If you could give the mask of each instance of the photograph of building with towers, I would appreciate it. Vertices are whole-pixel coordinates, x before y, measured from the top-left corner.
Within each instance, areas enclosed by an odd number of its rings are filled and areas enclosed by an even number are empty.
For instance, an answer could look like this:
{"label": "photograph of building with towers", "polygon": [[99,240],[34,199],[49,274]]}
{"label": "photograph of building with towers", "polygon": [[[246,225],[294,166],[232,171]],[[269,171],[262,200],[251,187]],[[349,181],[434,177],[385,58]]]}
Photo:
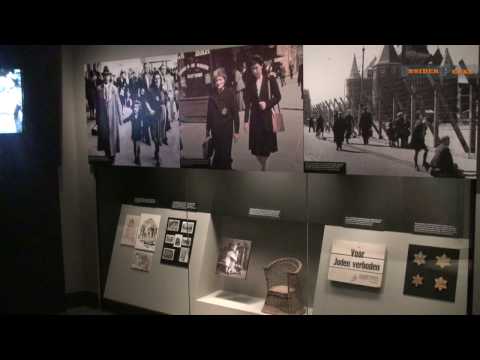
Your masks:
{"label": "photograph of building with towers", "polygon": [[479,98],[480,90],[480,45],[304,45],[304,157],[306,170],[360,175],[477,178],[477,158],[479,143],[478,121],[480,112]]}

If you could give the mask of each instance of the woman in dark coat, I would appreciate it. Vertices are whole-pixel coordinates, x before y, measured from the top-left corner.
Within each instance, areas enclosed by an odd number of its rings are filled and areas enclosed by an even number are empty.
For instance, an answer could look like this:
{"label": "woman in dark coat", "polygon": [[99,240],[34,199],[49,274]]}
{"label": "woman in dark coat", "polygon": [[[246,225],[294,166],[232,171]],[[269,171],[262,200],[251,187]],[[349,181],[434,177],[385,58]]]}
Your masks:
{"label": "woman in dark coat", "polygon": [[334,116],[334,124],[333,126],[334,140],[336,144],[337,145],[336,150],[342,150],[342,147],[346,130],[347,126],[346,125],[345,120],[342,116],[342,115],[337,112],[336,112]]}
{"label": "woman in dark coat", "polygon": [[349,141],[353,133],[354,121],[353,117],[350,110],[347,110],[347,113],[345,117],[344,116],[344,121],[346,128],[345,135],[345,139],[348,145],[349,143]]}
{"label": "woman in dark coat", "polygon": [[208,102],[206,133],[207,139],[212,135],[213,141],[214,155],[211,166],[215,169],[232,169],[232,159],[231,155],[232,147],[232,140],[238,141],[239,135],[239,118],[238,107],[233,89],[225,88],[227,77],[224,69],[220,68],[215,71],[213,75],[213,79],[215,84],[215,88]]}
{"label": "woman in dark coat", "polygon": [[266,162],[271,153],[278,151],[277,136],[273,130],[272,119],[272,108],[278,104],[281,99],[281,95],[279,87],[275,77],[268,77],[264,72],[263,60],[260,56],[256,55],[250,60],[249,69],[253,76],[249,78],[246,86],[245,103],[246,107],[245,116],[245,130],[249,132],[249,149],[259,162],[261,166],[261,171],[266,171]]}
{"label": "woman in dark coat", "polygon": [[150,120],[150,126],[151,134],[155,147],[154,157],[156,161],[156,166],[160,166],[159,149],[162,144],[168,145],[166,131],[166,95],[162,89],[161,82],[160,73],[156,72],[153,77],[153,85],[149,90],[147,96],[147,100],[145,103],[146,108],[147,108]]}
{"label": "woman in dark coat", "polygon": [[89,111],[89,119],[95,119],[96,102],[97,90],[97,86],[100,84],[97,84],[97,77],[95,72],[90,70],[89,75],[87,80],[86,78],[86,94]]}
{"label": "woman in dark coat", "polygon": [[418,157],[420,150],[424,150],[422,167],[423,166],[427,171],[429,166],[426,160],[428,152],[428,149],[425,143],[425,139],[427,128],[425,123],[427,119],[421,120],[419,119],[415,124],[412,135],[411,144],[410,143],[411,148],[415,150],[414,158],[414,162],[416,170],[420,171],[417,161],[418,161]]}

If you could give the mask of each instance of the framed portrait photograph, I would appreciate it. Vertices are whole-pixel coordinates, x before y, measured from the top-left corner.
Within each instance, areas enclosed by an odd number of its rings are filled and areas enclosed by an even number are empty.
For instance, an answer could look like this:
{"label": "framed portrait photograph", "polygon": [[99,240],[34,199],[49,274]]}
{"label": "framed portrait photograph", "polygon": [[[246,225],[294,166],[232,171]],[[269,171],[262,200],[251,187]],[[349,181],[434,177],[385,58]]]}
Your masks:
{"label": "framed portrait photograph", "polygon": [[165,243],[168,244],[174,244],[175,235],[173,234],[166,234],[165,239]]}
{"label": "framed portrait photograph", "polygon": [[191,221],[183,221],[182,223],[181,232],[185,234],[193,234],[194,232],[195,226],[195,222]]}
{"label": "framed portrait photograph", "polygon": [[177,248],[180,248],[182,245],[183,237],[184,236],[180,234],[176,234],[175,236],[174,234],[174,241],[173,246]]}
{"label": "framed portrait photograph", "polygon": [[191,247],[192,242],[192,238],[191,237],[183,236],[182,241],[182,246],[187,247]]}
{"label": "framed portrait photograph", "polygon": [[169,218],[167,224],[167,231],[174,232],[178,232],[180,229],[180,220],[178,219]]}
{"label": "framed portrait photograph", "polygon": [[184,263],[188,263],[189,259],[189,255],[190,249],[188,248],[182,247],[180,250],[179,258],[179,262]]}
{"label": "framed portrait photograph", "polygon": [[247,240],[224,238],[221,243],[220,246],[216,272],[220,275],[241,279],[246,279],[248,268],[251,252],[252,242]]}
{"label": "framed portrait photograph", "polygon": [[162,254],[162,259],[165,260],[169,261],[173,261],[175,256],[175,249],[169,248],[164,248]]}

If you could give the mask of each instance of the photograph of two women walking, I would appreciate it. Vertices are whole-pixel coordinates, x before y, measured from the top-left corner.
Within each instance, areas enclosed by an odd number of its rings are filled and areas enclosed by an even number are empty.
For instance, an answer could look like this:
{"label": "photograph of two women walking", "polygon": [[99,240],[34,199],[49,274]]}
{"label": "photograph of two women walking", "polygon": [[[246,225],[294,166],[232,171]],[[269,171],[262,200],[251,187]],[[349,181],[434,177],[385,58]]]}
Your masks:
{"label": "photograph of two women walking", "polygon": [[200,50],[173,55],[85,64],[86,113],[88,128],[90,160],[100,159],[110,161],[112,165],[164,167],[197,167],[228,170],[271,171],[303,172],[303,49],[301,45],[253,45]]}

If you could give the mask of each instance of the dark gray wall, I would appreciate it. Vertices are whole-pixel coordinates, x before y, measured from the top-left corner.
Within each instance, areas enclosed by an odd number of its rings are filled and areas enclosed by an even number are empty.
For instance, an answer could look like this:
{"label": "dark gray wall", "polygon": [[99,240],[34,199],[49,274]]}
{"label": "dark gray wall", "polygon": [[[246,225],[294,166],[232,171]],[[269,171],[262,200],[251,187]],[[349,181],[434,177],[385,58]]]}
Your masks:
{"label": "dark gray wall", "polygon": [[64,310],[64,287],[60,215],[58,171],[60,156],[59,140],[60,136],[60,68],[61,64],[60,47],[54,46],[0,46],[0,66],[13,66],[22,68],[22,84],[24,96],[24,132],[20,134],[0,134],[0,222],[2,246],[0,253],[0,261],[3,271],[0,301],[0,311],[11,313],[52,313]]}

